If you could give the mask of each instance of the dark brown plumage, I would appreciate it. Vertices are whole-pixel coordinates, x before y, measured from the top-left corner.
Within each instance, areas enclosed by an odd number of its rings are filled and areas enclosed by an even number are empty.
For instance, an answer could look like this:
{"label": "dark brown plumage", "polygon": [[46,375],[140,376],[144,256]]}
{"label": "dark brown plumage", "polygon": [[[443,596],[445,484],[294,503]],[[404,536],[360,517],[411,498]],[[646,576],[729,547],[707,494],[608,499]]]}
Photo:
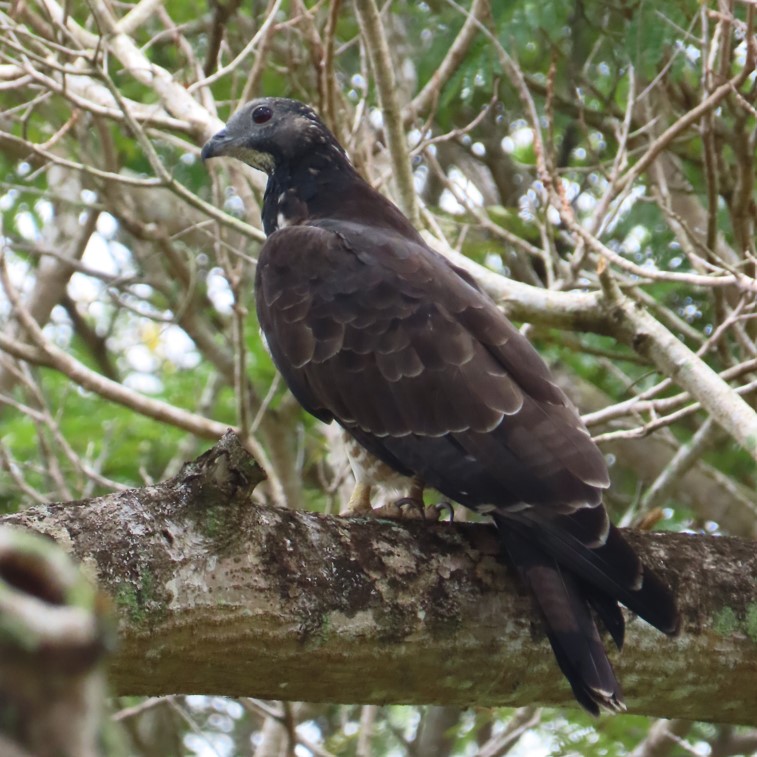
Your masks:
{"label": "dark brown plumage", "polygon": [[262,215],[268,239],[261,251],[256,274],[257,313],[272,355],[293,394],[310,413],[326,422],[336,421],[371,453],[399,473],[419,478],[451,499],[493,517],[509,557],[534,595],[558,662],[580,703],[590,711],[623,709],[622,696],[589,608],[597,613],[620,648],[625,627],[618,600],[664,632],[675,633],[678,620],[672,593],[646,568],[610,521],[602,504],[602,490],[610,484],[605,461],[576,412],[534,349],[469,277],[429,247],[399,210],[371,187],[355,172],[341,147],[311,109],[293,100],[266,97],[246,105],[203,148],[203,159],[229,154],[269,174]]}

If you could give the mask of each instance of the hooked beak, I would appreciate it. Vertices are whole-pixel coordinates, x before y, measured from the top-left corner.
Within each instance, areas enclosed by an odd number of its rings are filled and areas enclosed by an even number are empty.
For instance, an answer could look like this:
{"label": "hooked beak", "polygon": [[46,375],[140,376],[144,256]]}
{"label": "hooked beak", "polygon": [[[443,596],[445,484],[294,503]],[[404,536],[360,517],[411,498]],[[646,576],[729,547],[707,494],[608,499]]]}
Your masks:
{"label": "hooked beak", "polygon": [[209,159],[225,155],[226,149],[232,140],[228,135],[225,128],[214,135],[203,147],[201,153],[201,158],[204,162]]}

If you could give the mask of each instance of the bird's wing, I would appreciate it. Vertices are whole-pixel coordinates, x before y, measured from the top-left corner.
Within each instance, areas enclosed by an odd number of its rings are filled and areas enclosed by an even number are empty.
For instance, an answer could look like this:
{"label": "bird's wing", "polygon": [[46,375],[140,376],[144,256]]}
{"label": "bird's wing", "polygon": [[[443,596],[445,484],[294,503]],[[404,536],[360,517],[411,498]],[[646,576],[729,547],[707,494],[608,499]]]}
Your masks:
{"label": "bird's wing", "polygon": [[449,497],[470,506],[522,507],[523,503],[564,512],[598,504],[609,481],[605,462],[564,393],[552,382],[547,367],[525,338],[506,320],[493,303],[437,253],[390,230],[343,222],[320,222],[316,225],[289,226],[271,235],[260,256],[257,277],[259,319],[275,361],[296,397],[309,412],[325,420],[336,419],[373,453],[399,470],[413,472]]}

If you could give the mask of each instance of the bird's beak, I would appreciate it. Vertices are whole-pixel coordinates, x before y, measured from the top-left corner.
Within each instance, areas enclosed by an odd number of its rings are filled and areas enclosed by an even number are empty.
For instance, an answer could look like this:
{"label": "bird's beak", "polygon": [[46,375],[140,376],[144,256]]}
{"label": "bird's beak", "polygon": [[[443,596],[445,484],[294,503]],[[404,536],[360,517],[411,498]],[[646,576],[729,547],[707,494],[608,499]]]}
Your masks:
{"label": "bird's beak", "polygon": [[205,161],[211,158],[222,156],[226,154],[226,149],[232,141],[225,128],[214,135],[203,147],[201,153],[202,160]]}

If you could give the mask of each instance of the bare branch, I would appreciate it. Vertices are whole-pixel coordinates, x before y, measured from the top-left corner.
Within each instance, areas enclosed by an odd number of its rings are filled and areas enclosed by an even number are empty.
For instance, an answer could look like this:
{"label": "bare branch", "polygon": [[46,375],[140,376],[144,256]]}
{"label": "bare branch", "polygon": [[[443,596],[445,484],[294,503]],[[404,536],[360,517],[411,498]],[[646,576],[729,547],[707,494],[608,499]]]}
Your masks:
{"label": "bare branch", "polygon": [[378,9],[375,0],[356,0],[355,5],[373,70],[383,117],[384,130],[400,197],[400,206],[405,214],[417,225],[418,219],[418,210],[407,142],[402,121],[402,115],[397,95],[397,86],[394,74],[394,67]]}
{"label": "bare branch", "polygon": [[757,413],[705,363],[701,360],[685,345],[653,318],[622,293],[608,275],[603,275],[601,279],[609,308],[609,314],[614,324],[616,335],[642,355],[649,357],[662,372],[686,390],[702,404],[720,425],[740,443],[748,453],[757,459]]}

